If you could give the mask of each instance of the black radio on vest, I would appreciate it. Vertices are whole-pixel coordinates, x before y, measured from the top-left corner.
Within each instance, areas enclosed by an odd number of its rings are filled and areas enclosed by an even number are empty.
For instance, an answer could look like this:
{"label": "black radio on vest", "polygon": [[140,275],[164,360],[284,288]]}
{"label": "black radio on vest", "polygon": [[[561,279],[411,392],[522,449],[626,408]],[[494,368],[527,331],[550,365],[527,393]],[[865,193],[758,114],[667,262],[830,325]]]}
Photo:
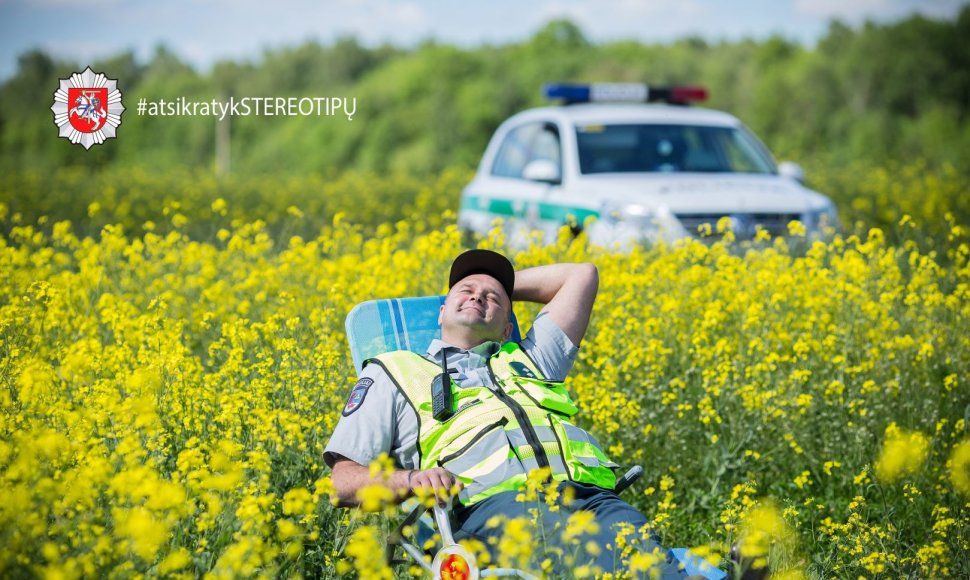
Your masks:
{"label": "black radio on vest", "polygon": [[447,354],[446,349],[442,349],[441,353],[442,357],[442,373],[434,379],[431,386],[432,392],[432,414],[433,418],[440,422],[447,420],[453,415],[453,401],[451,385],[451,380],[447,368]]}

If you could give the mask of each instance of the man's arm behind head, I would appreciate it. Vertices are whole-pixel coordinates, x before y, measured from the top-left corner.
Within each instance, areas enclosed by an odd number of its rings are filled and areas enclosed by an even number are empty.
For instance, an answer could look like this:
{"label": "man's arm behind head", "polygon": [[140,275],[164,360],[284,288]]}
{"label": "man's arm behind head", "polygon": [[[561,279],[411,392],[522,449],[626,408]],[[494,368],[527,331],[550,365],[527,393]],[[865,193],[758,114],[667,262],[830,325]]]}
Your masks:
{"label": "man's arm behind head", "polygon": [[524,269],[516,272],[513,299],[546,304],[542,309],[565,333],[574,345],[578,346],[586,332],[594,302],[598,291],[599,278],[596,266],[590,263],[560,263]]}

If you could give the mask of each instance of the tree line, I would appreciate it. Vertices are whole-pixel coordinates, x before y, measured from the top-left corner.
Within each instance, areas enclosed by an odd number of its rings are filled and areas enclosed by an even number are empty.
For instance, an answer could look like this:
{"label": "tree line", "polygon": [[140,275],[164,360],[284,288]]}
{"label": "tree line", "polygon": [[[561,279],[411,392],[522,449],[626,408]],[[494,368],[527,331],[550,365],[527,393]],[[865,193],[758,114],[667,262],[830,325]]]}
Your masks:
{"label": "tree line", "polygon": [[[20,55],[16,74],[0,85],[0,169],[30,168],[138,166],[150,169],[215,167],[217,147],[225,147],[234,174],[286,172],[328,174],[349,169],[385,172],[427,173],[454,166],[474,167],[497,124],[519,110],[545,103],[540,93],[542,83],[608,81],[703,85],[711,92],[706,106],[735,114],[751,127],[780,158],[822,160],[828,164],[864,160],[878,163],[916,158],[962,165],[970,148],[970,5],[949,21],[914,16],[891,24],[867,24],[854,28],[835,21],[812,48],[784,38],[714,42],[691,36],[665,45],[628,41],[593,43],[572,21],[554,20],[523,42],[465,48],[429,41],[408,49],[388,45],[369,47],[348,36],[325,45],[314,41],[265,53],[255,61],[224,61],[201,73],[162,45],[146,63],[127,52],[96,63],[66,62],[36,50]],[[127,106],[117,139],[88,151],[56,137],[50,105],[59,80],[87,66],[117,80]],[[139,99],[221,100],[245,97],[356,97],[357,111],[352,121],[342,115],[315,117],[234,117],[220,139],[215,118],[137,116]]]}

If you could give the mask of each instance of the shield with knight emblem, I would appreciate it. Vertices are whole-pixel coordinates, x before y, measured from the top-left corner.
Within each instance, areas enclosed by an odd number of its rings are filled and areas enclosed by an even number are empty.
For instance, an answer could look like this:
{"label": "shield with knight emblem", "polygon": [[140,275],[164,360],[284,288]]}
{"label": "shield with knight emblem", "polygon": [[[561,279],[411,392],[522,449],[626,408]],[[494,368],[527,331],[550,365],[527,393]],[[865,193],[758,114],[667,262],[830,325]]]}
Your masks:
{"label": "shield with knight emblem", "polygon": [[69,87],[68,92],[68,120],[75,129],[83,133],[92,133],[102,128],[107,121],[107,105],[108,93],[107,88],[79,88]]}

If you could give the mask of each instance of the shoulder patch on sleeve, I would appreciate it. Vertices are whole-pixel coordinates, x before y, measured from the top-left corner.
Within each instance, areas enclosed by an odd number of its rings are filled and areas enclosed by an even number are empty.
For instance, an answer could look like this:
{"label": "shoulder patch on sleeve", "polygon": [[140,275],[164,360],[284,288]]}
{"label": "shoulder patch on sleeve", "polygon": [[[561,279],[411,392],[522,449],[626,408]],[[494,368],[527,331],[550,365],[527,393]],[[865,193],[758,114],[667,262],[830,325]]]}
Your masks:
{"label": "shoulder patch on sleeve", "polygon": [[374,383],[373,379],[364,377],[358,380],[351,392],[342,414],[345,417],[350,415],[356,411],[362,404],[370,386]]}

